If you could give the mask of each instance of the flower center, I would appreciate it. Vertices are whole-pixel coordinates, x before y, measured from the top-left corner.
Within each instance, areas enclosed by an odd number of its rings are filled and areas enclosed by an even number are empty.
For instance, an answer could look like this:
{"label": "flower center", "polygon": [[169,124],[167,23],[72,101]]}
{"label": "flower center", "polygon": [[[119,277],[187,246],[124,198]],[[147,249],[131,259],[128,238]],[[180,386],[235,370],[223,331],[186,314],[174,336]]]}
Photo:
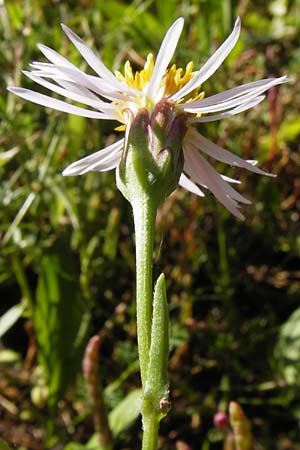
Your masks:
{"label": "flower center", "polygon": [[143,69],[134,73],[133,72],[132,67],[130,61],[127,60],[124,66],[124,76],[120,71],[115,71],[116,78],[120,81],[124,83],[129,87],[134,88],[141,91],[145,91],[148,85],[153,71],[154,63],[154,56],[150,53],[147,57],[146,62]]}
{"label": "flower center", "polygon": [[[140,108],[145,108],[151,114],[158,103],[163,99],[168,99],[182,88],[188,82],[193,78],[194,74],[193,70],[194,62],[187,63],[186,69],[178,68],[173,64],[170,68],[166,70],[156,91],[150,98],[147,94],[147,90],[154,68],[154,58],[152,53],[148,54],[143,70],[133,72],[130,61],[126,61],[124,68],[124,74],[118,71],[115,71],[116,78],[127,86],[135,89],[145,94],[141,96],[134,96],[123,93],[129,99],[123,102],[115,102],[119,107],[118,112],[120,116],[120,122],[126,124],[126,119],[124,115],[124,110],[128,109],[132,111],[134,116]],[[178,101],[174,102],[174,113],[176,117],[176,104],[185,103],[192,101],[198,100],[204,97],[204,92],[198,87],[185,96],[181,97]],[[116,128],[117,131],[124,131],[126,125],[121,125]]]}
{"label": "flower center", "polygon": [[[152,100],[156,103],[163,98],[171,96],[180,90],[194,75],[193,68],[194,64],[192,61],[187,64],[185,71],[181,68],[177,68],[175,63],[167,70],[162,78],[160,85]],[[125,84],[130,87],[146,93],[147,88],[154,68],[154,59],[153,54],[149,53],[147,57],[146,62],[143,69],[134,73],[130,61],[126,61],[124,68],[124,76],[120,71],[115,71],[116,78]],[[179,101],[193,101],[203,97],[204,93],[200,91],[200,86]]]}

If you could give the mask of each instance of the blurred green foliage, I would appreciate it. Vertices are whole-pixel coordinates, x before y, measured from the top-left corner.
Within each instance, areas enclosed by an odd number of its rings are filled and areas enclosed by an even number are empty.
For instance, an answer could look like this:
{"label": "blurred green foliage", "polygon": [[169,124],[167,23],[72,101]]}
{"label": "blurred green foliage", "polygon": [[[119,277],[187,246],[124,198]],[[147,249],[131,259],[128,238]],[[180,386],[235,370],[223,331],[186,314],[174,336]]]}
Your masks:
{"label": "blurred green foliage", "polygon": [[61,171],[70,163],[116,140],[114,124],[72,116],[24,102],[6,91],[6,84],[33,87],[20,73],[33,60],[43,60],[36,46],[38,41],[54,48],[84,70],[86,65],[64,35],[59,24],[66,23],[97,51],[110,69],[121,69],[126,58],[138,69],[149,51],[156,53],[168,25],[181,14],[187,20],[176,54],[177,64],[183,66],[192,59],[198,68],[227,35],[237,14],[241,14],[243,26],[239,43],[216,74],[203,87],[208,95],[242,83],[269,76],[287,74],[295,79],[289,84],[273,89],[259,107],[228,120],[202,125],[203,132],[213,140],[248,159],[258,159],[261,166],[277,174],[276,181],[229,168],[226,175],[237,174],[241,181],[240,191],[254,202],[245,211],[246,221],[240,224],[208,194],[203,200],[179,189],[161,207],[157,223],[155,271],[166,273],[171,319],[171,354],[170,359],[172,411],[162,423],[160,447],[166,450],[176,448],[176,442],[184,441],[193,449],[221,449],[221,438],[214,428],[212,418],[217,409],[225,409],[231,399],[240,402],[252,423],[253,435],[260,448],[298,449],[300,408],[299,381],[300,209],[299,152],[300,118],[299,59],[300,0],[278,0],[251,2],[247,0],[170,0],[100,1],[10,0],[0,3],[0,39],[1,83],[0,112],[1,235],[0,270],[1,291],[0,352],[0,433],[13,449],[34,449],[94,448],[94,443],[84,446],[93,434],[90,410],[80,370],[80,362],[87,337],[101,331],[103,338],[100,357],[100,369],[108,410],[113,411],[127,399],[126,408],[134,414],[116,438],[116,449],[139,448],[140,420],[129,426],[136,415],[136,406],[130,407],[130,395],[139,385],[137,358],[134,293],[134,253],[132,217],[129,206],[116,188],[113,173],[90,173],[81,177],[62,178]]}

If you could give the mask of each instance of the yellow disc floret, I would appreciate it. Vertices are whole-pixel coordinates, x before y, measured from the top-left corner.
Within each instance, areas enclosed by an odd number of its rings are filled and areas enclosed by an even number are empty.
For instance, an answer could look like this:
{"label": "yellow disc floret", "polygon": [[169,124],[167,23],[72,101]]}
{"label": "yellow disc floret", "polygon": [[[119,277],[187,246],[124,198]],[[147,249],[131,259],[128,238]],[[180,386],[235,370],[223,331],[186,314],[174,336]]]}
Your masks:
{"label": "yellow disc floret", "polygon": [[[148,54],[143,70],[134,72],[131,65],[130,61],[126,61],[124,68],[124,74],[119,71],[115,71],[115,75],[117,79],[129,87],[139,91],[143,94],[135,96],[124,93],[124,96],[129,98],[124,102],[118,102],[120,109],[119,111],[121,122],[125,121],[123,115],[124,109],[129,109],[133,112],[145,107],[151,113],[157,103],[164,98],[169,98],[177,92],[191,80],[195,73],[193,70],[193,62],[188,63],[185,70],[181,68],[177,68],[175,64],[166,70],[156,91],[151,97],[147,95],[147,90],[154,68],[154,58],[152,53]],[[174,103],[177,104],[198,100],[204,97],[204,92],[200,92],[200,88],[197,88]],[[125,128],[123,124],[116,129],[121,131]]]}
{"label": "yellow disc floret", "polygon": [[183,68],[177,68],[175,64],[167,71],[162,81],[165,86],[165,95],[169,96],[177,92],[181,88],[192,78],[193,74],[192,70],[193,68],[193,62],[189,62],[186,67],[184,75],[182,76]]}
{"label": "yellow disc floret", "polygon": [[[181,89],[194,75],[193,68],[194,64],[192,61],[187,64],[185,71],[181,68],[177,68],[175,64],[169,69],[167,69],[161,81],[158,91],[160,95],[160,99],[164,97],[170,97]],[[153,71],[154,65],[154,59],[153,54],[150,53],[147,57],[146,62],[143,69],[134,73],[130,62],[126,61],[124,68],[124,76],[120,71],[115,71],[116,78],[125,84],[129,87],[134,88],[145,93]],[[183,99],[185,102],[198,99],[203,97],[204,93],[199,91],[199,87]]]}
{"label": "yellow disc floret", "polygon": [[124,82],[128,86],[136,89],[142,91],[148,86],[153,69],[154,65],[154,59],[153,54],[150,53],[147,57],[147,59],[143,69],[140,71],[136,71],[134,75],[130,61],[126,61],[124,68],[124,76],[120,71],[115,71],[116,78],[120,81]]}

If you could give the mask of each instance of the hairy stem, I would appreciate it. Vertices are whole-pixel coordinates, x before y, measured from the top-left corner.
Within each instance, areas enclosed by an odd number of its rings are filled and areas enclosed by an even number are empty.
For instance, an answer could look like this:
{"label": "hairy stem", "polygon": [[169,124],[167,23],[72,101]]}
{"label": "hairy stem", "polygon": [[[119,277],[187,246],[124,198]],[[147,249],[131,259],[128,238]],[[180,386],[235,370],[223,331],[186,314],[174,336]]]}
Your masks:
{"label": "hairy stem", "polygon": [[147,382],[151,341],[151,332],[153,309],[153,293],[152,278],[153,248],[155,221],[157,210],[155,203],[146,195],[139,197],[132,203],[135,227],[136,253],[136,287],[137,321],[137,329],[140,367],[143,390],[143,405],[142,409],[143,435],[143,439],[142,450],[157,450],[159,420],[158,417],[159,412],[153,402],[149,401],[145,398]]}
{"label": "hairy stem", "polygon": [[145,387],[149,357],[151,337],[152,309],[153,296],[152,292],[153,288],[152,283],[152,271],[153,249],[154,231],[157,209],[152,200],[145,195],[144,197],[141,196],[132,203],[134,217],[136,248],[136,289],[137,329],[140,365],[142,384]]}

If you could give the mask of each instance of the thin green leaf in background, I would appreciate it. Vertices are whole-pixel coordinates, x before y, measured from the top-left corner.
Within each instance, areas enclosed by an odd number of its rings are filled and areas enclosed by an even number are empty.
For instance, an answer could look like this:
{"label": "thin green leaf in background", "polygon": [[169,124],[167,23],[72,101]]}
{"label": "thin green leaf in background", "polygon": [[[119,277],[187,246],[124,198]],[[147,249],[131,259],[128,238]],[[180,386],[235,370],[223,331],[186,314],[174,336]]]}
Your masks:
{"label": "thin green leaf in background", "polygon": [[[109,414],[109,424],[115,438],[117,438],[120,434],[128,429],[136,420],[140,414],[141,403],[142,389],[135,389],[128,394]],[[86,444],[79,444],[74,442],[70,442],[63,450],[106,450],[99,443],[99,436],[95,432]]]}
{"label": "thin green leaf in background", "polygon": [[54,409],[58,400],[63,394],[70,383],[75,381],[77,373],[80,367],[81,359],[86,340],[89,321],[89,306],[82,296],[80,288],[78,273],[70,252],[64,241],[57,241],[49,251],[44,253],[41,263],[41,271],[39,277],[36,296],[36,303],[34,313],[34,325],[39,348],[39,358],[44,371],[49,390],[49,405]]}
{"label": "thin green leaf in background", "polygon": [[300,385],[300,307],[294,311],[285,323],[281,326],[278,341],[275,350],[275,354],[279,365],[279,369],[283,376],[286,383],[293,385],[293,384]]}
{"label": "thin green leaf in background", "polygon": [[5,165],[6,164],[19,152],[20,148],[16,147],[15,147],[10,150],[3,152],[0,153],[0,167]]}
{"label": "thin green leaf in background", "polygon": [[110,412],[109,417],[109,424],[114,436],[118,436],[121,432],[125,430],[136,420],[140,413],[142,389],[136,389],[131,392]]}
{"label": "thin green leaf in background", "polygon": [[0,338],[17,322],[22,315],[24,311],[26,308],[26,302],[20,302],[19,304],[15,305],[12,307],[4,314],[0,317]]}

